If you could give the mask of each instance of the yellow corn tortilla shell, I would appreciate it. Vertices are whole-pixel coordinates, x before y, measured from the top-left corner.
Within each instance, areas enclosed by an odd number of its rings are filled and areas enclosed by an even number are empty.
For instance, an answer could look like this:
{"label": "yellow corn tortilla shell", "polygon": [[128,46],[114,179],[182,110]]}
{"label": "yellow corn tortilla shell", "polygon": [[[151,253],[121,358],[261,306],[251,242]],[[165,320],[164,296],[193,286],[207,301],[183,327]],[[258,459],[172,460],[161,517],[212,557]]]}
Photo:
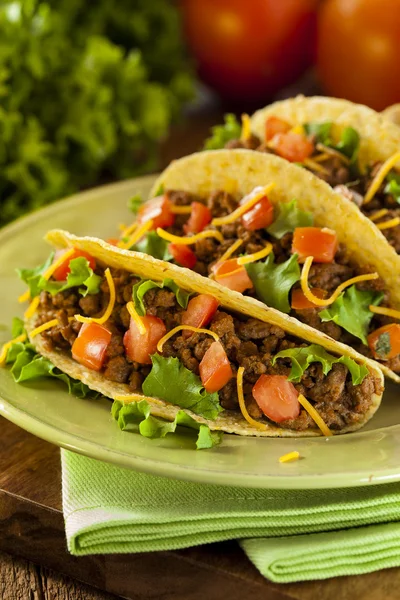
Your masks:
{"label": "yellow corn tortilla shell", "polygon": [[[274,155],[246,150],[216,150],[191,155],[173,162],[158,178],[151,192],[153,197],[161,185],[166,189],[187,191],[204,196],[215,190],[224,190],[241,197],[250,192],[257,186],[264,186],[274,181],[275,186],[268,195],[269,200],[275,205],[295,199],[299,208],[313,214],[315,226],[329,227],[335,230],[339,241],[346,246],[349,258],[360,267],[367,266],[377,272],[383,280],[390,295],[392,308],[400,309],[400,287],[397,282],[400,272],[400,257],[373,223],[361,213],[354,203],[350,202],[324,182],[305,169],[292,164]],[[379,363],[380,367],[387,376],[400,384],[400,377],[383,364]]]}
{"label": "yellow corn tortilla shell", "polygon": [[[87,237],[81,238],[60,230],[52,230],[46,236],[47,241],[57,248],[65,248],[72,245],[89,253],[100,263],[106,266],[125,270],[141,277],[161,282],[166,278],[172,278],[178,286],[190,292],[207,293],[215,296],[223,307],[281,327],[289,333],[309,342],[319,344],[335,355],[348,355],[360,363],[366,364],[370,372],[383,388],[383,375],[374,362],[367,359],[345,345],[337,343],[327,336],[253,299],[231,291],[187,269],[184,269],[141,253],[119,249],[99,239]],[[37,335],[31,341],[42,355],[47,357],[60,369],[72,377],[81,381],[110,398],[127,394],[132,395],[127,385],[115,383],[105,379],[101,374],[85,368],[61,351],[48,351],[44,345],[42,336]],[[255,429],[239,414],[233,415],[228,411],[222,413],[213,421],[205,419],[187,410],[185,411],[198,422],[207,424],[212,429],[243,435],[267,437],[300,437],[321,435],[318,430],[298,431],[280,428],[279,426],[267,425],[265,432]],[[172,420],[181,408],[162,401],[136,394],[137,401],[144,399],[148,401],[153,415]],[[374,394],[371,406],[360,422],[337,433],[344,433],[357,430],[369,420],[380,405],[382,393]],[[28,332],[32,330],[33,322],[26,323]]]}

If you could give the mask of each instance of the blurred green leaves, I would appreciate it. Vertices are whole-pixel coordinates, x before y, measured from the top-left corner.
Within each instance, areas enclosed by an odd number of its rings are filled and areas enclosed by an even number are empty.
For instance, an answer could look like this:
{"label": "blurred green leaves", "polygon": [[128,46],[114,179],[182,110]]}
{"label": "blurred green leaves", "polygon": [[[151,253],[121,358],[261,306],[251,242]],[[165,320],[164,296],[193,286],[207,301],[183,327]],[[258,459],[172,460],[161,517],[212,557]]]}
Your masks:
{"label": "blurred green leaves", "polygon": [[165,135],[172,120],[178,116],[182,103],[192,96],[193,77],[182,44],[178,11],[168,0],[121,0],[117,3],[100,0],[93,4],[78,0],[19,0],[2,3],[0,7],[0,224],[4,224],[23,213],[82,188],[101,181],[135,175],[155,167],[157,156],[157,143]]}

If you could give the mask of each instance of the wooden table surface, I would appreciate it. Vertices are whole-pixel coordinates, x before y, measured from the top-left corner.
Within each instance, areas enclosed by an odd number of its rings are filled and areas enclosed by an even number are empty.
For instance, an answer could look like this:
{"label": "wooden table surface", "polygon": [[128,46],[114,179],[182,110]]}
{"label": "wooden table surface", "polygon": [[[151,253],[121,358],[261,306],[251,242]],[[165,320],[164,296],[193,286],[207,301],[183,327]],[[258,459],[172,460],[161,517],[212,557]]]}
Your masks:
{"label": "wooden table surface", "polygon": [[[60,457],[58,448],[33,436],[0,417],[0,600],[109,600],[120,597],[136,600],[205,600],[219,600],[224,597],[230,600],[252,599],[285,600],[289,599],[306,600],[333,600],[349,598],[353,600],[393,600],[399,598],[400,569],[390,569],[372,574],[296,584],[273,584],[262,577],[249,561],[235,542],[226,542],[176,551],[129,555],[115,555],[78,558],[69,555],[66,548],[61,501]],[[210,124],[219,121],[221,116],[217,113],[191,117],[190,123],[175,130],[172,138],[164,146],[162,152],[163,163],[200,147]]]}

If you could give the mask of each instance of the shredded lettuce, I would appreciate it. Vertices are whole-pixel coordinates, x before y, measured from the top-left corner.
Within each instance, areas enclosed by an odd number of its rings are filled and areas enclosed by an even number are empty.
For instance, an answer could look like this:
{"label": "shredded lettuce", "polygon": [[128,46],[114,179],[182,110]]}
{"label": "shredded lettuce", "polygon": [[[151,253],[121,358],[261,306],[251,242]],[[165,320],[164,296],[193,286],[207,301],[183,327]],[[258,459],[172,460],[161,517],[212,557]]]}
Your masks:
{"label": "shredded lettuce", "polygon": [[149,396],[161,399],[184,408],[189,409],[195,413],[208,419],[215,419],[222,410],[223,410],[219,403],[218,393],[208,393],[204,388],[199,377],[189,370],[180,362],[178,358],[166,358],[157,354],[151,356],[152,362],[152,368],[149,374],[144,381],[142,387],[143,393]]}
{"label": "shredded lettuce", "polygon": [[292,362],[291,370],[289,375],[288,380],[294,382],[300,382],[301,378],[305,371],[311,363],[318,362],[321,364],[324,375],[327,375],[332,368],[333,364],[337,363],[344,364],[348,369],[351,375],[353,385],[361,384],[364,379],[369,373],[368,368],[364,365],[360,365],[350,358],[345,356],[338,358],[330,354],[323,348],[315,344],[306,347],[289,349],[280,352],[273,357],[272,365],[280,358],[289,358]]}
{"label": "shredded lettuce", "polygon": [[365,344],[367,344],[367,337],[369,325],[374,314],[369,310],[369,305],[379,305],[385,295],[381,292],[365,291],[358,290],[355,284],[346,290],[338,297],[336,301],[319,313],[322,322],[332,321],[339,325],[344,329],[359,339]]}
{"label": "shredded lettuce", "polygon": [[392,171],[387,174],[386,180],[387,182],[384,191],[386,194],[390,194],[394,199],[396,201],[400,204],[400,174]]}
{"label": "shredded lettuce", "polygon": [[277,264],[274,263],[274,254],[272,251],[264,262],[251,263],[245,265],[248,274],[256,290],[257,297],[266,304],[285,313],[290,313],[289,293],[293,285],[300,280],[300,270],[297,259],[298,255],[294,253],[285,263]]}
{"label": "shredded lettuce", "polygon": [[31,298],[36,297],[40,292],[39,283],[45,271],[49,268],[53,261],[54,257],[54,253],[52,251],[44,263],[32,269],[17,269],[17,273],[21,280],[26,283],[29,289]]}
{"label": "shredded lettuce", "polygon": [[333,122],[320,122],[322,123],[314,122],[309,123],[305,123],[303,126],[308,136],[315,136],[317,143],[320,143],[324,145],[329,146],[332,144],[332,140],[330,136]]}
{"label": "shredded lettuce", "polygon": [[206,150],[219,149],[224,148],[228,141],[240,138],[241,132],[241,125],[234,114],[229,113],[224,116],[224,124],[217,125],[211,128],[212,136],[205,141],[204,148]]}
{"label": "shredded lettuce", "polygon": [[340,140],[338,144],[331,146],[349,158],[353,165],[357,160],[360,142],[360,137],[358,133],[354,128],[350,127],[346,127],[342,132]]}
{"label": "shredded lettuce", "polygon": [[163,289],[165,286],[175,293],[178,304],[182,307],[186,309],[190,297],[190,293],[181,290],[177,284],[170,278],[165,278],[162,283],[158,283],[151,280],[142,280],[133,286],[132,295],[133,302],[136,310],[140,316],[144,316],[146,313],[146,309],[143,300],[146,293],[150,290],[156,288]]}
{"label": "shredded lettuce", "polygon": [[138,212],[143,202],[143,198],[142,198],[141,194],[138,193],[129,199],[128,204],[128,208],[136,215]]}
{"label": "shredded lettuce", "polygon": [[266,229],[268,233],[278,239],[281,239],[286,233],[294,231],[297,227],[307,227],[313,225],[313,214],[298,209],[297,202],[294,198],[292,201],[278,205],[275,208],[274,222]]}
{"label": "shredded lettuce", "polygon": [[149,403],[145,400],[133,403],[125,404],[115,400],[112,407],[112,416],[117,422],[121,430],[132,430],[136,431],[138,426],[140,434],[151,439],[162,438],[168,434],[176,431],[177,426],[181,426],[197,431],[196,445],[197,449],[203,449],[210,448],[219,444],[222,440],[222,433],[211,431],[209,427],[205,424],[200,424],[182,410],[179,411],[173,421],[169,422],[151,415]]}
{"label": "shredded lettuce", "polygon": [[150,231],[143,237],[141,241],[131,248],[131,250],[139,251],[150,255],[157,259],[162,260],[168,261],[172,259],[172,256],[168,250],[168,242],[157,235],[156,231]]}

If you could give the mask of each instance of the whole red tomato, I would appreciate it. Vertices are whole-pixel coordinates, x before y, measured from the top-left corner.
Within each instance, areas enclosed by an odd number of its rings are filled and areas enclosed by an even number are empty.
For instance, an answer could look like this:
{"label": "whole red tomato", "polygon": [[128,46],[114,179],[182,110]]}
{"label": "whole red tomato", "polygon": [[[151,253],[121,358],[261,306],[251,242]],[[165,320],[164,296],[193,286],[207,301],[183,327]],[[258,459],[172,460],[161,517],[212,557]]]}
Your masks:
{"label": "whole red tomato", "polygon": [[333,95],[369,105],[377,110],[381,110],[390,104],[400,101],[400,0],[326,0],[319,13],[317,56],[319,74],[326,92]]}
{"label": "whole red tomato", "polygon": [[251,102],[265,100],[281,88],[293,82],[311,62],[315,38],[315,8],[318,0],[181,0],[186,33],[189,45],[197,61],[200,77],[223,96],[232,100],[243,100]]}

